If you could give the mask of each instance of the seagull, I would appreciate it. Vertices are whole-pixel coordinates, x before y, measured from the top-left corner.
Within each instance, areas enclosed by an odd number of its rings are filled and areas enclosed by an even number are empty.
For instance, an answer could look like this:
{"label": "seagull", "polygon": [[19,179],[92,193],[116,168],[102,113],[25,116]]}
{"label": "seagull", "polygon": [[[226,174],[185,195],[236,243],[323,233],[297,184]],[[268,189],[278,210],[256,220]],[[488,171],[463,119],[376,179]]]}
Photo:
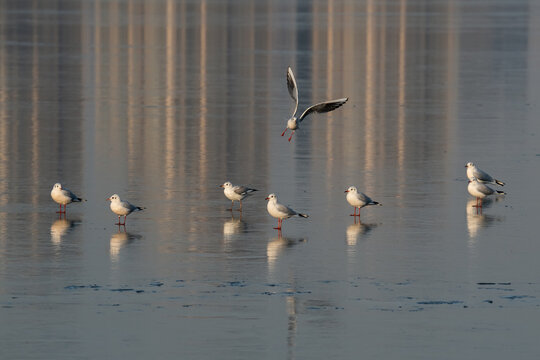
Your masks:
{"label": "seagull", "polygon": [[495,190],[484,184],[480,182],[474,177],[469,182],[468,187],[468,191],[472,196],[476,197],[476,205],[473,205],[473,207],[482,207],[481,199],[483,199],[490,195],[495,194],[502,194],[500,195],[507,194],[503,191]]}
{"label": "seagull", "polygon": [[[118,223],[115,223],[115,225],[124,225],[125,227],[126,221],[126,216],[135,211],[141,211],[145,209],[144,207],[139,207],[133,205],[127,201],[122,201],[117,193],[113,195],[106,199],[106,200],[111,202],[110,208],[114,213],[118,215]],[[120,221],[120,216],[124,216],[124,221],[122,224]]]}
{"label": "seagull", "polygon": [[291,217],[296,215],[307,219],[310,215],[299,213],[284,205],[277,203],[277,197],[275,194],[271,194],[265,199],[268,200],[267,206],[267,210],[272,217],[278,218],[278,227],[275,227],[276,230],[281,230],[282,220],[287,219]]}
{"label": "seagull", "polygon": [[[63,187],[61,183],[55,183],[51,191],[51,196],[54,201],[59,204],[59,211],[56,212],[60,214],[66,213],[66,205],[73,202],[77,202],[86,201],[83,199],[78,197],[69,190]],[[64,209],[62,212],[62,205],[64,205]]]}
{"label": "seagull", "polygon": [[470,162],[468,162],[465,167],[468,169],[466,170],[468,179],[471,181],[475,178],[481,183],[486,183],[503,186],[505,185],[505,183],[494,178],[482,170],[477,167],[474,163]]}
{"label": "seagull", "polygon": [[234,201],[240,201],[240,207],[237,211],[242,211],[242,200],[249,196],[254,192],[259,190],[244,186],[234,185],[228,181],[223,184],[219,186],[224,188],[224,193],[227,198],[232,201],[231,209],[228,210],[233,211]]}
{"label": "seagull", "polygon": [[287,126],[280,136],[284,136],[288,129],[293,130],[288,140],[290,142],[292,137],[297,129],[299,128],[299,124],[303,121],[305,117],[314,112],[320,113],[324,113],[332,111],[338,108],[347,102],[348,98],[343,98],[319,103],[311,106],[304,111],[299,118],[295,116],[297,112],[298,108],[298,90],[295,78],[291,68],[288,66],[287,75],[287,85],[289,93],[292,98],[295,102],[295,109],[291,118],[287,122]]}
{"label": "seagull", "polygon": [[[351,186],[344,192],[347,193],[346,198],[347,202],[354,208],[354,213],[349,215],[352,216],[360,216],[360,210],[364,207],[370,205],[376,205],[383,206],[378,202],[374,201],[369,197],[363,193],[359,192],[355,186]],[[356,213],[356,208],[358,208],[358,215]]]}

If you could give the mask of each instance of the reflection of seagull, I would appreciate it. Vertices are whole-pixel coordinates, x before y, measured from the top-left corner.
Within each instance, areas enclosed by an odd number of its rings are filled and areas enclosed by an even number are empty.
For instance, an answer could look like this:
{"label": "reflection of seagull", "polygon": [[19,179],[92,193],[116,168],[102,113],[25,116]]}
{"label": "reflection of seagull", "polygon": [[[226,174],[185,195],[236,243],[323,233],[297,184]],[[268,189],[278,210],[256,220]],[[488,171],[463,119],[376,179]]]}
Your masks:
{"label": "reflection of seagull", "polygon": [[[61,183],[55,183],[51,192],[51,196],[54,201],[59,204],[59,211],[56,213],[65,213],[67,204],[74,202],[80,202],[84,200],[80,198],[73,193],[69,190],[63,187]],[[62,211],[62,205],[64,205],[64,209]]]}
{"label": "reflection of seagull", "polygon": [[302,113],[300,117],[296,118],[296,114],[298,109],[298,89],[294,75],[290,67],[289,67],[287,71],[287,85],[289,93],[292,98],[295,102],[295,109],[291,118],[287,122],[287,126],[283,132],[282,137],[288,129],[293,130],[288,140],[290,142],[295,130],[299,128],[299,124],[310,114],[314,112],[320,113],[324,113],[329,112],[338,108],[344,104],[349,98],[342,98],[340,99],[322,102],[311,106]]}
{"label": "reflection of seagull", "polygon": [[[351,186],[344,192],[347,193],[346,198],[347,202],[354,208],[354,213],[350,216],[360,216],[360,211],[363,207],[371,205],[376,205],[383,206],[378,202],[374,201],[369,197],[363,193],[359,192],[355,186]],[[358,208],[358,215],[356,215],[356,208]]]}
{"label": "reflection of seagull", "polygon": [[223,232],[225,240],[231,240],[232,236],[236,234],[244,232],[246,228],[246,223],[242,220],[241,216],[236,218],[232,215],[231,219],[224,222],[223,227]]}
{"label": "reflection of seagull", "polygon": [[[132,205],[132,204],[127,201],[122,201],[118,195],[115,194],[105,200],[111,201],[110,208],[114,213],[118,215],[118,223],[115,225],[125,225],[127,215],[135,211],[141,211],[145,209],[145,208]],[[120,221],[120,216],[124,216],[124,221],[122,224]]]}
{"label": "reflection of seagull", "polygon": [[482,203],[481,199],[483,199],[490,195],[497,194],[501,195],[506,194],[504,191],[495,190],[486,185],[482,183],[478,182],[476,178],[473,178],[468,185],[468,191],[472,196],[476,197],[476,205],[472,205],[475,207],[482,207]]}
{"label": "reflection of seagull", "polygon": [[[483,215],[480,208],[475,207],[475,200],[470,199],[467,203],[466,207],[467,221],[467,227],[470,238],[475,238],[478,234],[479,230],[488,226],[492,223],[496,221],[502,221],[503,218],[490,215]],[[487,199],[482,206],[489,207],[493,202],[491,199]]]}
{"label": "reflection of seagull", "polygon": [[139,235],[132,234],[125,232],[120,231],[111,235],[110,244],[110,256],[112,260],[117,260],[120,250],[126,245],[142,237]]}
{"label": "reflection of seagull", "polygon": [[354,246],[359,238],[361,235],[366,235],[375,227],[379,225],[375,224],[366,224],[361,222],[355,223],[347,226],[346,232],[347,244],[350,246]]}
{"label": "reflection of seagull", "polygon": [[302,238],[298,238],[294,239],[294,238],[283,237],[279,231],[278,236],[273,238],[268,242],[267,247],[267,258],[269,267],[273,270],[275,263],[281,254],[285,249],[290,248],[299,243],[307,241],[307,239]]}
{"label": "reflection of seagull", "polygon": [[224,188],[224,193],[227,198],[232,201],[231,210],[232,212],[234,204],[234,201],[239,201],[240,207],[237,211],[242,211],[242,200],[249,196],[254,192],[259,190],[243,186],[234,185],[228,181],[223,184],[219,186]]}
{"label": "reflection of seagull", "polygon": [[466,171],[468,179],[472,181],[475,177],[480,183],[489,183],[491,184],[504,186],[506,184],[505,183],[494,178],[490,175],[477,167],[474,163],[470,162],[468,162],[465,167],[468,169]]}
{"label": "reflection of seagull", "polygon": [[62,242],[62,238],[69,230],[75,226],[74,221],[69,220],[61,218],[62,219],[58,219],[52,223],[50,230],[51,236],[51,240],[53,244],[58,245]]}
{"label": "reflection of seagull", "polygon": [[291,217],[296,215],[305,218],[309,217],[308,215],[299,213],[288,207],[284,205],[277,203],[277,197],[275,194],[271,194],[265,199],[268,200],[267,206],[267,210],[272,217],[278,218],[278,227],[273,228],[281,231],[282,220],[287,219]]}

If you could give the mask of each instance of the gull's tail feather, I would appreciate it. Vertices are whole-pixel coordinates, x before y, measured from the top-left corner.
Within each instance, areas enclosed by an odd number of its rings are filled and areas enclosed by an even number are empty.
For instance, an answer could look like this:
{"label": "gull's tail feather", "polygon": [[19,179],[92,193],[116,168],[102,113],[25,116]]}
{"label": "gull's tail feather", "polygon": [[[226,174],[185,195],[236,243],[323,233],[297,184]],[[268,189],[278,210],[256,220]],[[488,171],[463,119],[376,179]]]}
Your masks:
{"label": "gull's tail feather", "polygon": [[308,218],[309,216],[310,215],[298,213],[297,215],[304,218]]}
{"label": "gull's tail feather", "polygon": [[497,184],[501,186],[504,186],[505,184],[505,183],[496,179],[493,180],[497,183],[495,184]]}
{"label": "gull's tail feather", "polygon": [[503,195],[504,194],[505,196],[506,193],[504,191],[496,190],[497,194],[499,194]]}

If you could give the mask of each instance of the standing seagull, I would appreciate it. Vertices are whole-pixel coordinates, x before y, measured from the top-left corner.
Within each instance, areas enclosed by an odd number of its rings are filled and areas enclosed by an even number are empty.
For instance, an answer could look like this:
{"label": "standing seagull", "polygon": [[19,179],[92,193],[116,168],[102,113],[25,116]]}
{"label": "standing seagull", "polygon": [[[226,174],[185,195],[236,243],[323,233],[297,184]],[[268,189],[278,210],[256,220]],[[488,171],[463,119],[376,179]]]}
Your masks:
{"label": "standing seagull", "polygon": [[[135,211],[141,211],[145,209],[144,207],[138,207],[133,205],[127,201],[122,201],[118,195],[115,194],[105,200],[111,201],[110,208],[114,213],[118,215],[118,223],[115,223],[115,225],[124,225],[125,227],[126,221],[126,216]],[[122,224],[120,221],[120,216],[124,216],[124,221]]]}
{"label": "standing seagull", "polygon": [[242,200],[249,196],[254,192],[259,190],[243,186],[234,185],[228,181],[223,184],[219,186],[224,188],[224,193],[227,198],[232,201],[231,209],[228,210],[233,211],[234,201],[240,201],[240,207],[237,211],[242,211]]}
{"label": "standing seagull", "polygon": [[465,167],[468,169],[466,171],[468,179],[472,182],[475,177],[480,183],[488,183],[496,185],[504,186],[506,184],[505,183],[494,178],[482,170],[477,167],[474,163],[470,162],[468,162]]}
{"label": "standing seagull", "polygon": [[495,194],[502,194],[500,195],[507,194],[503,191],[495,190],[484,184],[479,182],[474,176],[473,179],[469,181],[468,187],[468,191],[472,196],[476,197],[476,205],[473,205],[473,207],[481,208],[482,204],[481,200],[490,195]]}
{"label": "standing seagull", "polygon": [[[359,192],[355,186],[351,186],[345,191],[346,195],[346,199],[350,205],[354,207],[354,213],[349,216],[361,216],[360,215],[360,209],[366,206],[371,205],[376,205],[383,206],[378,202],[374,201],[369,197],[363,193]],[[356,213],[356,208],[358,208],[358,215]]]}
{"label": "standing seagull", "polygon": [[271,194],[265,199],[268,200],[267,206],[267,210],[272,217],[278,218],[278,227],[275,227],[276,230],[281,230],[282,220],[287,219],[293,216],[297,215],[301,217],[306,218],[310,215],[299,213],[284,205],[277,203],[277,197],[275,194]]}
{"label": "standing seagull", "polygon": [[289,129],[293,131],[288,139],[289,143],[296,130],[300,127],[298,126],[304,119],[306,117],[313,112],[322,113],[329,112],[338,108],[344,104],[349,98],[343,98],[319,103],[311,106],[304,111],[300,117],[296,118],[296,114],[298,109],[298,90],[295,78],[290,66],[287,71],[287,85],[289,93],[292,98],[295,102],[295,109],[291,118],[287,122],[287,126],[281,135],[284,136],[285,132]]}
{"label": "standing seagull", "polygon": [[[56,212],[60,214],[66,213],[66,205],[73,202],[80,202],[84,199],[79,198],[69,190],[63,187],[60,183],[55,183],[51,192],[51,196],[54,201],[59,204],[59,211]],[[64,205],[64,209],[62,212],[62,205]]]}

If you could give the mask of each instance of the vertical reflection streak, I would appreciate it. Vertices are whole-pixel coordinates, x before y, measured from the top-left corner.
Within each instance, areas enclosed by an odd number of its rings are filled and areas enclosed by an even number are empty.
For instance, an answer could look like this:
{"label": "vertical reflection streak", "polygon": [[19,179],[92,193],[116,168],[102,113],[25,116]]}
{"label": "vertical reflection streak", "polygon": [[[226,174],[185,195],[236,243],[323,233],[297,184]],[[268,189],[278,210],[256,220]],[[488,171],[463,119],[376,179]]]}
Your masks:
{"label": "vertical reflection streak", "polygon": [[[39,90],[40,86],[39,81],[39,52],[38,45],[39,47],[38,29],[36,15],[36,11],[33,11],[33,19],[32,24],[34,24],[32,37],[33,41],[32,58],[32,109],[31,118],[32,146],[32,158],[31,162],[32,182],[32,189],[38,189],[40,181],[39,164],[40,164],[39,157],[40,152],[39,149],[40,142],[39,141],[40,137],[39,135],[40,131],[39,124]],[[38,191],[32,192],[31,203],[37,206],[39,197]]]}
{"label": "vertical reflection streak", "polygon": [[[407,0],[400,0],[399,33],[399,38],[398,89],[398,142],[397,147],[398,179],[405,179],[405,127],[406,79],[406,37],[407,33],[406,28],[406,14]],[[402,203],[403,193],[405,190],[405,182],[398,182],[398,202]]]}
{"label": "vertical reflection streak", "polygon": [[[331,99],[334,91],[333,86],[334,58],[334,9],[335,5],[333,0],[329,0],[327,6],[327,41],[326,78],[326,99]],[[334,173],[332,167],[334,163],[333,145],[334,131],[333,133],[334,119],[331,112],[327,114],[326,125],[327,163],[326,170],[327,178],[333,177]],[[327,181],[327,185],[331,185],[331,181]]]}
{"label": "vertical reflection streak", "polygon": [[365,116],[365,153],[364,184],[369,184],[368,177],[372,178],[375,165],[375,151],[374,147],[376,139],[375,136],[374,113],[375,90],[377,85],[375,83],[376,59],[375,47],[376,35],[374,0],[368,0],[367,4],[366,19],[366,83]]}
{"label": "vertical reflection streak", "polygon": [[165,29],[166,33],[166,89],[165,103],[166,107],[165,113],[166,115],[165,134],[166,138],[165,145],[165,187],[166,191],[165,196],[169,201],[172,197],[172,193],[170,190],[174,187],[175,171],[175,138],[176,134],[175,129],[175,103],[176,73],[175,69],[176,41],[176,12],[174,0],[168,0],[166,6],[166,25]]}
{"label": "vertical reflection streak", "polygon": [[207,7],[206,0],[202,0],[200,4],[200,19],[201,24],[200,37],[200,106],[200,112],[199,137],[200,141],[199,156],[199,175],[200,179],[199,183],[201,192],[206,192],[204,191],[207,175],[207,87],[206,83],[207,69]]}

